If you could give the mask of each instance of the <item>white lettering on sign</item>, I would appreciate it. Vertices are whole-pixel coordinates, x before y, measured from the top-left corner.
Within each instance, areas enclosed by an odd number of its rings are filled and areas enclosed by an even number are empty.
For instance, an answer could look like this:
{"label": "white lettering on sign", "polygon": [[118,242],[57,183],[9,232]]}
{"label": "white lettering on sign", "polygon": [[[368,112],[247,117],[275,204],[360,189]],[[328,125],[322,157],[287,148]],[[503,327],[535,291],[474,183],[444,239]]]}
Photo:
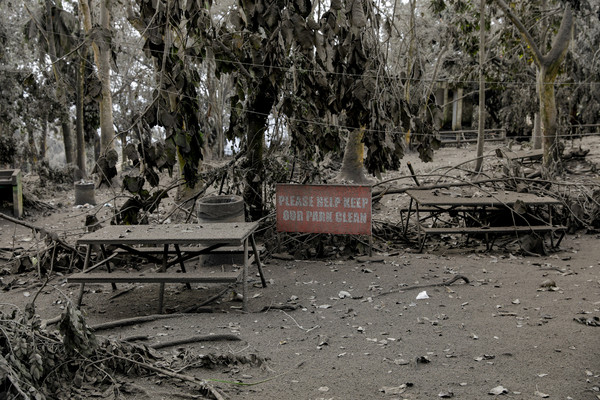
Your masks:
{"label": "white lettering on sign", "polygon": [[291,196],[283,195],[278,197],[278,202],[280,206],[303,207],[314,207],[314,201],[312,196]]}
{"label": "white lettering on sign", "polygon": [[288,210],[284,210],[283,213],[283,217],[284,221],[299,221],[299,222],[303,221],[303,211]]}
{"label": "white lettering on sign", "polygon": [[306,211],[306,221],[309,222],[332,222],[333,220],[333,212],[313,211]]}
{"label": "white lettering on sign", "polygon": [[319,208],[336,208],[341,204],[342,200],[338,197],[325,197],[317,196],[316,201],[316,206]]}
{"label": "white lettering on sign", "polygon": [[[365,209],[369,203],[369,198],[342,197],[344,198],[336,197],[326,197],[316,196],[316,208],[337,208],[343,204],[343,208],[358,208]],[[278,203],[281,206],[296,207],[315,207],[315,200],[313,196],[294,196],[280,195],[278,198]]]}
{"label": "white lettering on sign", "polygon": [[357,198],[351,197],[353,198],[344,197],[344,208],[366,208],[366,207],[369,203],[369,199],[367,198]]}
{"label": "white lettering on sign", "polygon": [[335,217],[337,223],[367,223],[367,213],[347,212],[336,212]]}

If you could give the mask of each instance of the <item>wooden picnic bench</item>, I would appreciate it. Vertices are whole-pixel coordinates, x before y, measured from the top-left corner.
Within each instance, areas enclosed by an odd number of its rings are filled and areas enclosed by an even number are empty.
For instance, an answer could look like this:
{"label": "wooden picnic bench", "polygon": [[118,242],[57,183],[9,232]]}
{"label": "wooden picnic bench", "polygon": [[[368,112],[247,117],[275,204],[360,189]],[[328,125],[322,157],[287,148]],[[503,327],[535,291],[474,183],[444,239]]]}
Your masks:
{"label": "wooden picnic bench", "polygon": [[[454,197],[438,190],[408,190],[406,193],[411,197],[409,208],[415,207],[415,212],[419,237],[419,251],[422,251],[426,240],[428,236],[448,234],[483,235],[488,249],[490,249],[495,235],[529,233],[551,233],[551,247],[558,247],[566,231],[566,227],[553,225],[552,220],[552,206],[559,205],[559,201],[551,197],[527,193],[505,192],[491,193],[468,197],[458,196]],[[548,221],[538,221],[534,224],[526,223],[514,223],[515,219],[520,221],[524,219],[513,210],[519,201],[523,206],[548,206]],[[442,215],[449,213],[463,214],[463,225],[457,222],[446,226],[439,226],[435,220]],[[488,223],[493,215],[502,211],[509,211],[512,215],[511,220],[505,226],[495,226]],[[421,212],[426,212],[427,217],[435,217],[432,226],[428,226],[423,223],[425,219],[421,217]],[[552,235],[555,231],[561,234],[555,244]],[[464,221],[469,221],[473,226],[467,226]],[[409,212],[406,223],[408,227]]]}
{"label": "wooden picnic bench", "polygon": [[[263,287],[267,287],[258,250],[253,235],[259,223],[235,222],[231,223],[216,223],[155,225],[111,225],[83,236],[76,243],[87,247],[83,271],[69,276],[68,281],[82,284],[77,304],[81,307],[85,283],[111,283],[115,289],[117,283],[160,283],[158,312],[162,314],[164,299],[164,284],[169,283],[208,283],[237,283],[242,279],[243,311],[247,310],[248,289],[247,285],[249,264],[256,263]],[[235,271],[203,271],[201,267],[195,271],[187,271],[185,262],[200,255],[213,254],[221,249],[230,252],[235,250],[243,253],[243,261],[240,269]],[[114,272],[110,265],[113,259],[120,251],[143,257],[161,266],[158,271],[127,272]],[[92,248],[100,247],[99,261],[90,266]],[[180,265],[181,273],[168,272],[168,268],[174,265]],[[118,250],[109,255],[107,249],[109,245],[115,246]],[[107,273],[92,272],[102,266],[106,266]]]}
{"label": "wooden picnic bench", "polygon": [[507,157],[509,160],[519,162],[525,164],[529,164],[534,163],[540,161],[543,157],[543,150],[539,149],[540,150],[528,150],[513,152],[508,152]]}

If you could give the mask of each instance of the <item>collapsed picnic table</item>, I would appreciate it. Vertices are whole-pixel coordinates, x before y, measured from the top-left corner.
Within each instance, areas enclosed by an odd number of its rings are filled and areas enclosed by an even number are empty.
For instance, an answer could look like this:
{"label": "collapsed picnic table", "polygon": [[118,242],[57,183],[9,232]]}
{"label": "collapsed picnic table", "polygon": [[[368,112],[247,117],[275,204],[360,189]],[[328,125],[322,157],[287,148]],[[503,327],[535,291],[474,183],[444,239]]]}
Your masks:
{"label": "collapsed picnic table", "polygon": [[[548,196],[539,196],[534,194],[503,191],[486,193],[480,192],[457,196],[438,189],[432,190],[409,190],[405,192],[411,197],[406,222],[406,230],[412,212],[416,215],[419,238],[419,251],[422,251],[426,240],[429,235],[437,235],[457,233],[467,235],[483,234],[488,250],[492,246],[495,235],[505,234],[534,233],[550,233],[552,247],[558,247],[567,229],[563,226],[554,226],[552,220],[552,207],[561,204],[558,200]],[[535,223],[531,223],[526,220],[524,215],[528,207],[543,207],[547,207],[547,219],[535,218]],[[508,213],[505,221],[497,226],[490,223],[494,216],[504,215]],[[454,220],[442,222],[440,217],[445,214],[463,217],[458,221]],[[559,232],[560,236],[555,244],[551,235],[555,232]],[[427,219],[432,219],[431,225],[424,224]],[[427,215],[422,218],[422,212]]]}
{"label": "collapsed picnic table", "polygon": [[[110,225],[83,236],[76,243],[87,247],[83,271],[67,277],[69,282],[82,283],[77,304],[81,307],[86,283],[111,283],[114,290],[117,283],[129,282],[138,283],[160,283],[158,313],[162,313],[164,300],[164,287],[166,283],[185,283],[189,286],[192,282],[211,283],[239,283],[241,273],[243,304],[243,310],[247,311],[248,290],[247,285],[249,265],[256,261],[263,287],[267,286],[253,234],[258,226],[257,222],[235,222],[227,223],[124,225]],[[225,272],[186,271],[185,261],[201,255],[222,253],[225,252],[243,252],[243,267],[237,271]],[[125,272],[113,272],[110,264],[119,252],[108,253],[107,248],[110,244],[124,252],[143,257],[159,265],[159,271]],[[100,248],[99,259],[95,264],[90,266],[92,249]],[[168,268],[174,265],[180,265],[181,273],[169,272]],[[104,264],[107,269],[106,273],[92,272]],[[249,245],[254,253],[250,255]]]}
{"label": "collapsed picnic table", "polygon": [[543,157],[543,150],[540,149],[536,150],[527,150],[512,152],[507,152],[507,157],[509,160],[519,162],[523,164],[530,164],[541,161]]}

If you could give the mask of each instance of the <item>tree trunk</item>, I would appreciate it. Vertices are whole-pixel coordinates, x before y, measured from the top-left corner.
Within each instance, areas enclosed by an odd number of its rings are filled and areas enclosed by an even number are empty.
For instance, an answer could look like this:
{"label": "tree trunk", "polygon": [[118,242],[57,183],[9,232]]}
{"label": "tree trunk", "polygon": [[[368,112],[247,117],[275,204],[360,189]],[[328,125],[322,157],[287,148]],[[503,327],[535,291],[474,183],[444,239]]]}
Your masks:
{"label": "tree trunk", "polygon": [[442,128],[448,124],[448,122],[451,122],[451,118],[453,103],[450,101],[448,84],[449,83],[446,82],[442,83],[444,92],[443,93],[443,103],[442,107],[443,117]]}
{"label": "tree trunk", "polygon": [[244,192],[244,199],[247,206],[249,215],[251,220],[255,221],[263,217],[263,212],[262,183],[264,180],[264,166],[263,162],[264,146],[264,135],[266,123],[266,118],[261,115],[250,113],[248,117],[247,146],[248,146],[247,155],[248,169],[245,177],[246,185]]}
{"label": "tree trunk", "polygon": [[532,136],[533,138],[533,144],[532,142],[533,149],[542,149],[542,135],[541,130],[540,117],[539,112],[536,112],[534,116],[534,124]]}
{"label": "tree trunk", "polygon": [[363,139],[365,131],[365,127],[360,127],[362,128],[351,131],[346,144],[340,173],[337,179],[342,180],[356,184],[369,184],[373,182],[366,176],[364,166],[364,146]]}
{"label": "tree trunk", "polygon": [[561,155],[560,148],[557,137],[557,111],[555,99],[555,91],[554,86],[555,76],[549,75],[546,68],[542,66],[538,73],[538,84],[540,107],[540,119],[543,136],[542,144],[544,153],[543,158],[543,164],[546,169],[550,171],[555,169],[554,163],[559,161]]}
{"label": "tree trunk", "polygon": [[58,69],[56,51],[56,47],[54,39],[55,34],[54,33],[52,17],[52,4],[50,0],[45,0],[46,14],[46,36],[48,47],[48,54],[52,63],[52,68],[56,83],[56,93],[60,106],[61,104],[60,119],[62,129],[66,163],[69,164],[73,164],[73,143],[70,125],[69,110],[66,97],[66,91],[63,80]]}
{"label": "tree trunk", "polygon": [[84,133],[84,107],[85,85],[85,71],[86,51],[82,50],[81,59],[77,76],[77,102],[76,106],[77,114],[76,137],[76,162],[78,169],[76,172],[75,180],[87,179],[86,164],[85,142]]}
{"label": "tree trunk", "polygon": [[262,184],[264,181],[264,165],[263,160],[265,143],[264,139],[264,135],[267,125],[268,116],[275,100],[268,78],[265,78],[256,89],[256,95],[250,104],[246,113],[248,122],[247,137],[247,161],[248,167],[245,178],[246,184],[244,192],[244,199],[248,209],[249,216],[252,221],[256,221],[263,217],[264,208],[262,190]]}
{"label": "tree trunk", "polygon": [[560,150],[557,138],[557,113],[555,99],[554,83],[568,50],[572,37],[574,23],[572,10],[568,4],[566,5],[560,27],[553,41],[551,49],[547,54],[543,54],[526,27],[514,13],[504,0],[496,0],[496,2],[522,35],[529,48],[537,67],[537,86],[540,103],[540,117],[543,136],[543,165],[548,173],[555,171],[556,164],[560,163]]}
{"label": "tree trunk", "polygon": [[42,133],[40,141],[40,159],[43,160],[46,158],[47,143],[48,125],[48,112],[46,109],[43,113],[42,128]]}
{"label": "tree trunk", "polygon": [[[30,160],[29,160],[33,166],[37,165],[39,158],[39,151],[36,144],[34,136],[34,131],[35,130],[30,127],[28,127],[28,141],[30,152]],[[0,135],[2,135],[2,132],[0,127]]]}
{"label": "tree trunk", "polygon": [[457,88],[454,92],[454,96],[452,106],[453,117],[452,122],[452,130],[454,131],[462,129],[462,120],[463,98],[463,88]]}
{"label": "tree trunk", "polygon": [[[106,42],[99,45],[94,41],[92,45],[95,63],[98,70],[98,77],[101,83],[102,89],[102,95],[100,103],[101,153],[104,154],[110,149],[114,148],[114,135],[115,137],[112,108],[112,96],[110,86],[110,59],[111,55],[110,44],[110,11],[111,5],[110,0],[101,0],[100,5],[100,26],[103,31],[102,37]],[[84,28],[87,35],[92,31],[92,20],[88,0],[78,0],[83,18]]]}
{"label": "tree trunk", "polygon": [[416,39],[415,24],[415,18],[416,0],[408,0],[410,9],[409,26],[409,45],[407,61],[407,73],[405,87],[405,98],[406,102],[410,104],[411,98],[410,93],[411,85],[411,81],[414,76],[414,70],[416,62],[414,58],[415,58],[415,43]]}
{"label": "tree trunk", "polygon": [[94,138],[93,142],[94,152],[94,161],[98,161],[99,157],[100,159],[102,152],[101,154],[100,138],[98,134],[99,133],[93,133],[93,138]]}
{"label": "tree trunk", "polygon": [[63,135],[64,146],[65,152],[66,164],[74,164],[74,147],[72,138],[72,134],[71,125],[68,116],[62,117],[63,121],[61,123],[61,128]]}
{"label": "tree trunk", "polygon": [[480,0],[480,35],[479,39],[480,43],[479,54],[479,98],[478,121],[477,153],[476,155],[477,159],[475,169],[478,173],[482,171],[483,163],[483,158],[485,135],[485,88],[484,75],[483,71],[485,59],[485,0]]}

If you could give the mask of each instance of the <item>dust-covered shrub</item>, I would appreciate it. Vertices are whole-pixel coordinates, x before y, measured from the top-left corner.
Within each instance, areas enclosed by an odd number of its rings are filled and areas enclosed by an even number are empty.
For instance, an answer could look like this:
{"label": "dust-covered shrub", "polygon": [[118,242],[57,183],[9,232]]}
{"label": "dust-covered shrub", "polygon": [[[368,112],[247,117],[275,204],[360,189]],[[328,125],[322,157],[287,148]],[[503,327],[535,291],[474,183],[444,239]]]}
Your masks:
{"label": "dust-covered shrub", "polygon": [[0,135],[0,165],[13,165],[15,156],[17,153],[17,145],[16,141],[13,136],[14,135]]}
{"label": "dust-covered shrub", "polygon": [[75,169],[74,165],[67,165],[56,167],[51,166],[48,161],[44,160],[36,166],[36,171],[39,176],[41,186],[47,186],[51,184],[66,184],[70,185],[74,183]]}
{"label": "dust-covered shrub", "polygon": [[30,303],[23,312],[16,308],[10,313],[0,312],[0,398],[4,393],[6,399],[34,399],[38,400],[55,399],[87,398],[86,392],[100,390],[107,393],[114,390],[116,381],[111,373],[138,374],[143,371],[142,365],[131,360],[152,360],[156,359],[146,347],[114,341],[107,340],[100,343],[84,319],[80,311],[69,305],[61,317],[58,331],[45,328],[35,309]]}

